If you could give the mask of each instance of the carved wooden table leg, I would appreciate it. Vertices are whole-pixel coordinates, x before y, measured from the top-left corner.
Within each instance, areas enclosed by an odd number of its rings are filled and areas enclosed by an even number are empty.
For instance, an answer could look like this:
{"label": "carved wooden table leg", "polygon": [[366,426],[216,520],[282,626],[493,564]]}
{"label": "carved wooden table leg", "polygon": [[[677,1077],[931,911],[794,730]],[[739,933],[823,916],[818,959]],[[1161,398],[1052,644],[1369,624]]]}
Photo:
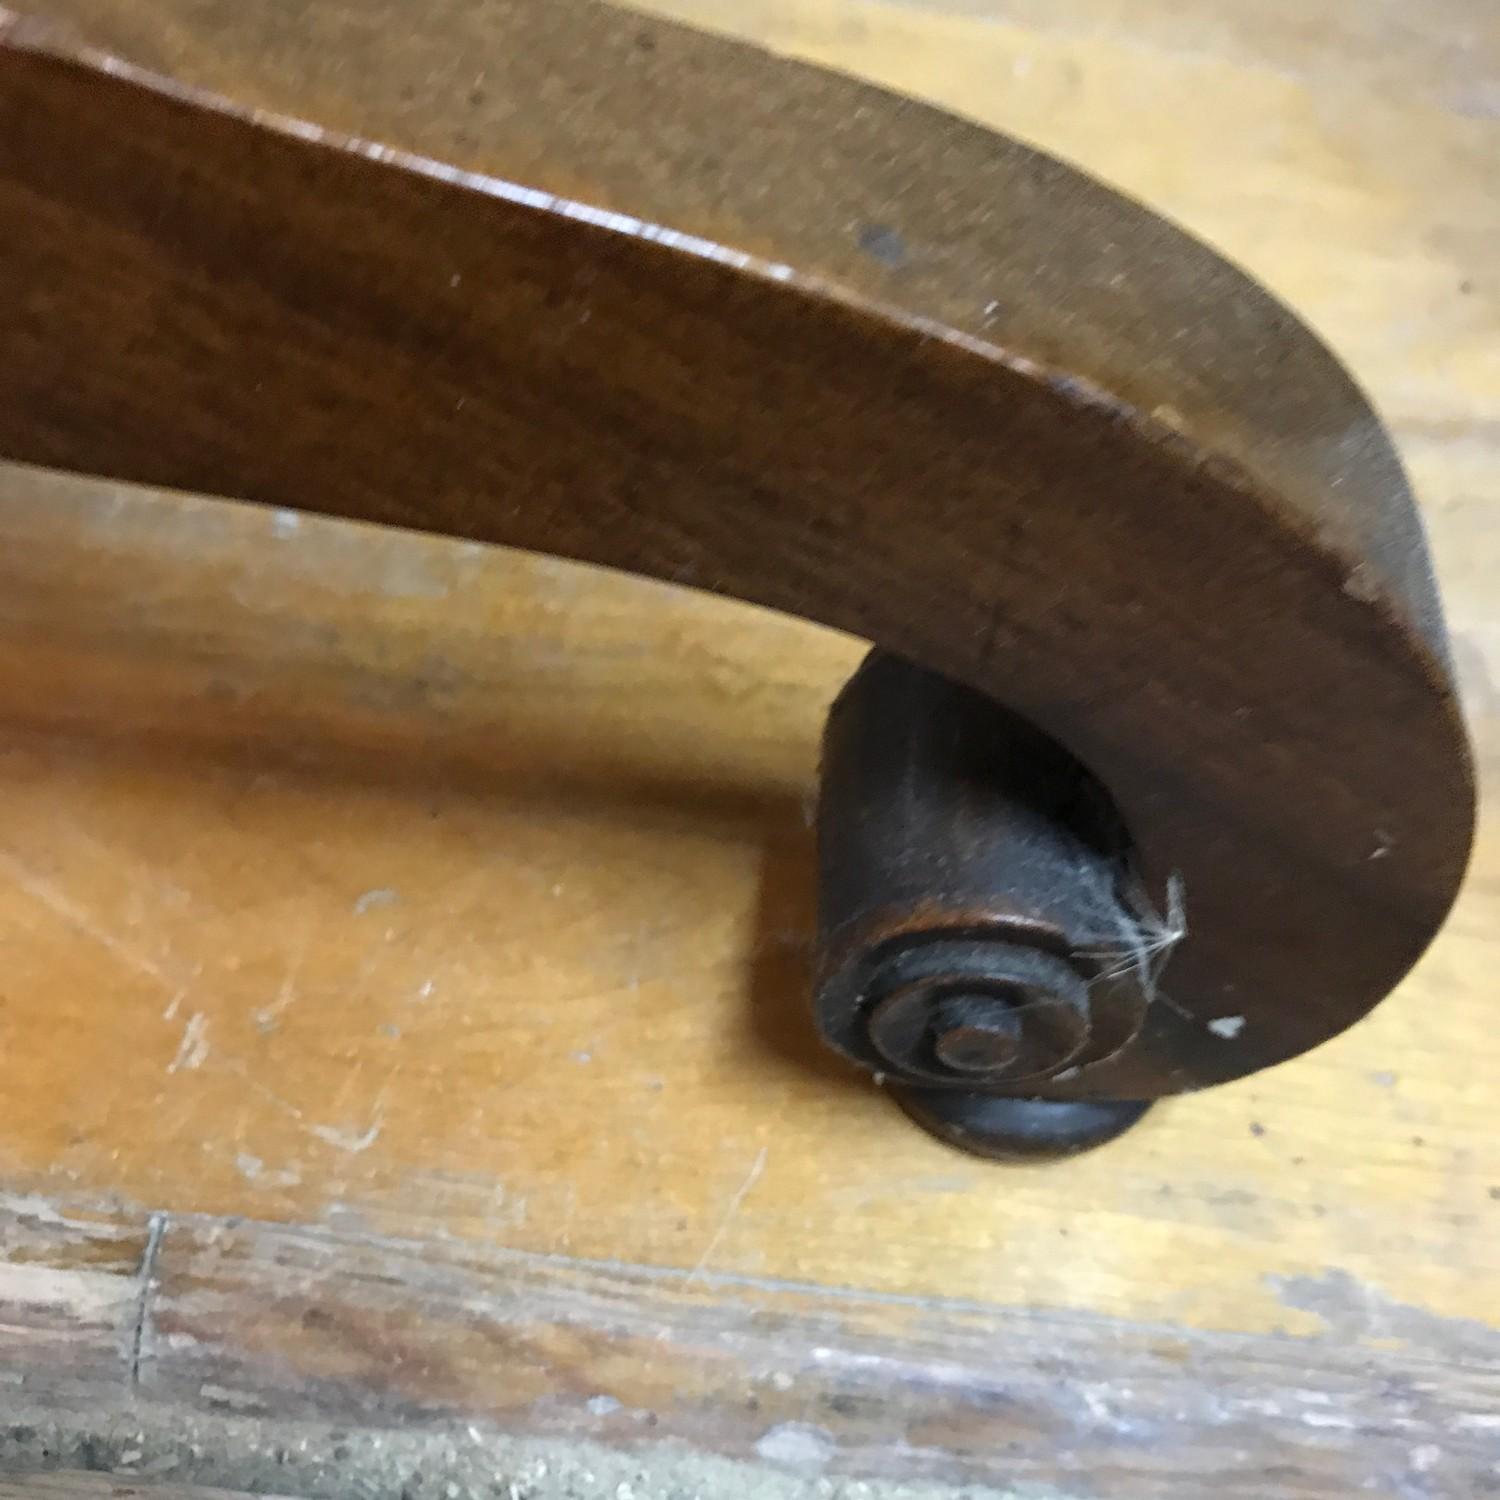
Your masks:
{"label": "carved wooden table leg", "polygon": [[1071,1153],[1108,1140],[1139,1118],[1143,1103],[1042,1097],[1123,1051],[1139,1034],[1172,948],[1185,934],[1175,885],[1168,918],[1154,911],[1135,866],[1129,835],[1105,788],[1061,746],[985,696],[899,659],[876,651],[834,705],[824,743],[820,824],[822,966],[817,1018],[829,1044],[882,1075],[912,1117],[947,1140],[983,1155],[1029,1157]]}
{"label": "carved wooden table leg", "polygon": [[509,0],[452,8],[419,35],[399,5],[238,7],[188,0],[52,0],[44,22],[0,16],[0,455],[25,462],[555,552],[722,592],[847,629],[881,647],[834,711],[822,794],[824,958],[817,1017],[833,1046],[894,1081],[909,1112],[947,1138],[987,1153],[1074,1148],[1114,1134],[1150,1099],[1230,1080],[1303,1052],[1360,1019],[1402,977],[1442,922],[1464,868],[1473,815],[1468,755],[1420,528],[1392,445],[1355,385],[1296,317],[1204,246],[1131,202],[1025,146],[859,84],[586,0]]}

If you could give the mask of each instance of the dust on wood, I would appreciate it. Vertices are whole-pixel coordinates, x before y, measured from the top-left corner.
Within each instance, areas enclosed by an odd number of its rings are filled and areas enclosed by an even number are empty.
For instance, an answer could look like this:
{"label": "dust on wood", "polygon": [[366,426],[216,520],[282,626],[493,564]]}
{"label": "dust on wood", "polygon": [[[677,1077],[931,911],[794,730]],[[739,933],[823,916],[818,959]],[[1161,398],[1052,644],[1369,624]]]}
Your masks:
{"label": "dust on wood", "polygon": [[[928,1298],[885,1297],[767,1280],[594,1262],[314,1228],[188,1216],[74,1217],[24,1204],[5,1219],[5,1238],[32,1258],[0,1268],[0,1324],[23,1331],[0,1367],[8,1392],[0,1427],[0,1467],[94,1467],[136,1477],[333,1496],[352,1473],[377,1490],[541,1496],[664,1496],[717,1474],[761,1475],[765,1495],[855,1495],[875,1481],[931,1495],[1048,1486],[1053,1493],[1090,1493],[1091,1476],[1112,1473],[1134,1498],[1173,1494],[1185,1475],[1213,1465],[1219,1494],[1252,1500],[1274,1481],[1329,1500],[1367,1484],[1440,1483],[1474,1494],[1491,1474],[1500,1397],[1500,1332],[1407,1309],[1343,1277],[1282,1288],[1289,1300],[1325,1316],[1326,1335],[1303,1337],[1228,1334]],[[1357,1306],[1381,1308],[1382,1317],[1358,1321]],[[129,1244],[140,1258],[103,1255]]]}

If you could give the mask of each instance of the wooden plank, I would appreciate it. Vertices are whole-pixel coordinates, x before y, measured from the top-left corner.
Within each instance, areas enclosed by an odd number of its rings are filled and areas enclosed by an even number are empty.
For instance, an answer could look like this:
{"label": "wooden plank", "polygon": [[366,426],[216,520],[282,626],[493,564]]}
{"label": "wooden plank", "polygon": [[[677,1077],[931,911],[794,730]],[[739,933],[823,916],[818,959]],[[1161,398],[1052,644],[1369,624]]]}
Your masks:
{"label": "wooden plank", "polygon": [[0,1413],[12,1397],[18,1400],[66,1399],[77,1390],[128,1386],[134,1378],[146,1296],[143,1270],[158,1243],[160,1227],[141,1215],[108,1210],[61,1213],[46,1199],[0,1196]]}
{"label": "wooden plank", "polygon": [[[676,1273],[296,1227],[199,1219],[168,1223],[152,1261],[137,1371],[100,1379],[90,1410],[68,1421],[65,1454],[91,1433],[100,1467],[256,1488],[269,1456],[245,1449],[243,1433],[310,1435],[310,1447],[279,1460],[292,1493],[322,1493],[332,1446],[345,1445],[346,1473],[366,1473],[384,1432],[440,1441],[457,1432],[513,1468],[570,1443],[635,1463],[665,1493],[672,1449],[801,1477],[925,1484],[951,1492],[1093,1494],[1102,1475],[1130,1496],[1168,1496],[1208,1474],[1224,1496],[1264,1496],[1269,1484],[1320,1498],[1409,1483],[1412,1493],[1479,1495],[1495,1476],[1500,1402],[1500,1333],[1474,1320],[1432,1318],[1338,1272],[1284,1286],[1282,1295],[1317,1318],[1321,1332],[1303,1337],[1211,1333],[1076,1314],[999,1308],[942,1298],[897,1298],[747,1278]],[[0,1465],[14,1466],[36,1441],[0,1424]],[[97,1271],[59,1270],[56,1278],[86,1293]]]}

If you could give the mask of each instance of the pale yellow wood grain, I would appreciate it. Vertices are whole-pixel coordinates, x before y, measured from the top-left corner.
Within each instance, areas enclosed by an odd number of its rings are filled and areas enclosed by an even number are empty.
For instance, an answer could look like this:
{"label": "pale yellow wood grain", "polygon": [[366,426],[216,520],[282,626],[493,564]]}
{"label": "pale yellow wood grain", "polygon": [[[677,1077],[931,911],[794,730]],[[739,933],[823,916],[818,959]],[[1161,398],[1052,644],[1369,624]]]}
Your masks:
{"label": "pale yellow wood grain", "polygon": [[[1416,977],[1354,1033],[1277,1072],[1167,1107],[1109,1151],[1045,1171],[988,1168],[933,1143],[818,1050],[804,1012],[811,919],[808,809],[822,710],[859,653],[855,643],[737,606],[537,559],[108,488],[83,496],[13,472],[0,478],[5,540],[0,563],[0,1088],[8,1102],[0,1175],[14,1192],[462,1237],[525,1249],[1248,1331],[1318,1332],[1323,1319],[1285,1288],[1336,1267],[1387,1300],[1500,1326],[1500,1170],[1494,1078],[1499,1069],[1500,829],[1487,822],[1462,906]],[[1490,787],[1500,778],[1497,480],[1500,476],[1500,211],[1493,189],[1500,40],[1486,8],[1449,1],[1447,32],[1368,6],[1309,22],[1297,8],[1096,4],[1080,8],[881,6],[846,0],[678,0],[669,9],[942,102],[1050,148],[1168,212],[1254,271],[1330,338],[1393,424],[1427,508]]]}

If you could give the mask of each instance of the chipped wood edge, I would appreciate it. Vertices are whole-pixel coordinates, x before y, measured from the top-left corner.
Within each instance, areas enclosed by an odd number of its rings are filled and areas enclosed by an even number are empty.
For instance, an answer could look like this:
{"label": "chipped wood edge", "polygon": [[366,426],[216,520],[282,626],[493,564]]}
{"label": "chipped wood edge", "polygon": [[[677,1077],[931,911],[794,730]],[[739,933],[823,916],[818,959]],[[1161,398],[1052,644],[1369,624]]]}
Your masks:
{"label": "chipped wood edge", "polygon": [[1089,1493],[1102,1472],[1118,1497],[1173,1495],[1187,1475],[1213,1471],[1220,1496],[1263,1497],[1269,1484],[1331,1498],[1366,1488],[1481,1494],[1500,1471],[1500,1332],[1404,1307],[1336,1272],[1282,1288],[1288,1303],[1319,1313],[1328,1333],[1316,1338],[1222,1333],[937,1299],[891,1297],[750,1278],[571,1260],[452,1242],[422,1244],[331,1228],[144,1213],[72,1218],[27,1202],[1,1215],[0,1473],[47,1468],[111,1472],[123,1478],[314,1496],[494,1494],[550,1500],[607,1493],[625,1499],[750,1489],[765,1496],[856,1495],[872,1486],[909,1495]]}

